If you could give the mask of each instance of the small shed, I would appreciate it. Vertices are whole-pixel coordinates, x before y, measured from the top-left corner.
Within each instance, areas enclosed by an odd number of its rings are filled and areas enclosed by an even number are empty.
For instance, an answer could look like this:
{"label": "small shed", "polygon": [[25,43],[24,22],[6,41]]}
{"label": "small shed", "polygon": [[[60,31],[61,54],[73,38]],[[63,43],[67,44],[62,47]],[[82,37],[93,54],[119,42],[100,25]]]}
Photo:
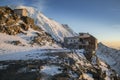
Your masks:
{"label": "small shed", "polygon": [[20,16],[28,16],[28,14],[27,9],[23,8],[24,9],[14,9],[14,13]]}

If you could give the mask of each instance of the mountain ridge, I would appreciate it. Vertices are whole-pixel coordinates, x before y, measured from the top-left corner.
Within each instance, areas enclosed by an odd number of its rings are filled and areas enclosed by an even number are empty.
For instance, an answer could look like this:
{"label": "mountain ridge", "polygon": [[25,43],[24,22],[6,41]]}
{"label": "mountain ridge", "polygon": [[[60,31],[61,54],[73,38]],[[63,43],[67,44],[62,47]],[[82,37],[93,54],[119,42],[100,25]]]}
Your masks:
{"label": "mountain ridge", "polygon": [[112,48],[109,47],[103,44],[104,43],[99,43],[98,45],[97,56],[106,62],[115,70],[117,70],[115,71],[119,73],[120,76],[120,66],[119,68],[120,65],[120,61],[119,63],[120,59],[120,50],[119,50]]}
{"label": "mountain ridge", "polygon": [[17,9],[26,8],[28,12],[28,16],[34,19],[36,24],[37,25],[43,29],[45,31],[50,34],[51,34],[51,35],[54,39],[58,41],[62,41],[63,43],[64,37],[76,36],[75,35],[77,34],[73,34],[76,32],[72,32],[72,33],[65,29],[62,25],[62,24],[59,23],[52,19],[47,18],[47,17],[36,9],[32,8],[34,7],[19,6],[11,6],[12,9]]}

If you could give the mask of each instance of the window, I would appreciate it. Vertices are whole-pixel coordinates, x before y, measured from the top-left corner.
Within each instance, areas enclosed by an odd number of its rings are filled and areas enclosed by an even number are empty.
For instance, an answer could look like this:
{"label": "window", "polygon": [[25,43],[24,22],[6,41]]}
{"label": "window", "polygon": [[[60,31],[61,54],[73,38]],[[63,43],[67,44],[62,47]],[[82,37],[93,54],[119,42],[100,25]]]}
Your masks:
{"label": "window", "polygon": [[73,41],[76,42],[76,40]]}
{"label": "window", "polygon": [[80,36],[83,36],[85,34],[81,33],[80,32]]}
{"label": "window", "polygon": [[81,38],[78,40],[81,42],[83,42],[83,39]]}

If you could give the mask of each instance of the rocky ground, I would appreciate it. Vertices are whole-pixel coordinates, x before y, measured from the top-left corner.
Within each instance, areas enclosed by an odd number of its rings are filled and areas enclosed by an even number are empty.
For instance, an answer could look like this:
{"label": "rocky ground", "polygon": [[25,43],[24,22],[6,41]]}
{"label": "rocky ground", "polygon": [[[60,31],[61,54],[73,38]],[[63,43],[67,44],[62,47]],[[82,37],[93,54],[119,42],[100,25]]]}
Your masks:
{"label": "rocky ground", "polygon": [[4,61],[0,61],[0,80],[109,80],[119,80],[117,76],[114,71],[112,71],[109,67],[108,69],[108,65],[107,65],[101,61],[99,62],[102,64],[96,65],[98,64],[94,65],[88,61],[86,59],[80,52],[80,54],[69,52],[64,53],[62,52],[54,52],[50,53],[46,53],[39,55],[45,57],[42,59],[32,60],[20,60]]}

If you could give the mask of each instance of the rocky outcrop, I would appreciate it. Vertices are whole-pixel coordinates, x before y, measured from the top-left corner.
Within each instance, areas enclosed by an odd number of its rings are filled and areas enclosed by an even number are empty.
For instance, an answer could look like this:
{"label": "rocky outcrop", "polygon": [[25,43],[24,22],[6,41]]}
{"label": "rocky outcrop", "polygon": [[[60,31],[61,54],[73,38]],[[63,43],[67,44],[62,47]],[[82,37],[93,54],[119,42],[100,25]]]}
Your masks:
{"label": "rocky outcrop", "polygon": [[44,33],[40,34],[41,33],[35,33],[38,35],[34,37],[31,42],[32,46],[33,44],[37,44],[41,46],[45,45],[48,41],[49,43],[49,45],[51,45],[55,42],[54,39],[50,38],[52,37],[48,35],[49,36],[45,36],[48,34]]}
{"label": "rocky outcrop", "polygon": [[23,44],[18,40],[14,41],[7,41],[6,43],[12,44],[16,46],[19,46],[17,45],[22,46],[26,46]]}
{"label": "rocky outcrop", "polygon": [[35,44],[35,43],[42,46],[48,43],[51,44],[54,42],[55,42],[53,38],[52,39],[51,35],[42,30],[41,28],[34,24],[34,19],[31,18],[27,16],[20,16],[14,13],[14,10],[13,10],[8,7],[0,7],[0,31],[1,33],[5,33],[9,35],[17,35],[15,34],[23,33],[27,35],[25,32],[26,30],[27,32],[30,28],[35,31],[36,31],[36,35],[38,35],[33,37],[32,38],[30,42],[31,44]]}
{"label": "rocky outcrop", "polygon": [[0,7],[0,32],[5,33],[11,35],[15,35],[22,32],[23,30],[26,31],[30,28],[31,28],[38,31],[42,31],[42,29],[38,27],[38,26],[34,24],[34,20],[31,18],[26,16],[22,16],[20,17],[16,14],[15,14],[13,10],[8,7]]}

